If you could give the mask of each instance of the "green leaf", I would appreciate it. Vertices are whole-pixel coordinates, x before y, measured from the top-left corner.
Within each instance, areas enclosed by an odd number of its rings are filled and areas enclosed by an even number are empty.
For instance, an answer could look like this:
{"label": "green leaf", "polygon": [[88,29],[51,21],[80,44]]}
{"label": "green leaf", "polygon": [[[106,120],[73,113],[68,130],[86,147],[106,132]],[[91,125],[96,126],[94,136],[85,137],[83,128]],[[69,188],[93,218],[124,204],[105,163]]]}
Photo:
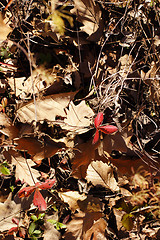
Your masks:
{"label": "green leaf", "polygon": [[66,226],[66,225],[62,223],[58,222],[57,221],[52,219],[48,219],[47,221],[54,225],[57,230],[59,230],[67,227]]}
{"label": "green leaf", "polygon": [[38,220],[38,219],[35,215],[31,215],[31,218],[34,222]]}
{"label": "green leaf", "polygon": [[47,221],[54,225],[55,223],[56,225],[57,221],[52,219],[48,219]]}
{"label": "green leaf", "polygon": [[132,229],[134,225],[133,215],[131,214],[125,214],[124,216],[123,214],[122,220],[122,224],[128,231],[132,230]]}
{"label": "green leaf", "polygon": [[29,235],[32,235],[35,230],[36,226],[35,222],[32,222],[29,227]]}
{"label": "green leaf", "polygon": [[6,175],[10,175],[10,171],[6,166],[5,168],[5,164],[3,164],[0,166],[0,170],[2,174]]}
{"label": "green leaf", "polygon": [[15,188],[14,186],[10,186],[11,192],[13,192]]}
{"label": "green leaf", "polygon": [[57,223],[56,227],[57,229],[58,230],[66,228],[66,225],[62,223],[58,222]]}
{"label": "green leaf", "polygon": [[35,230],[33,233],[33,235],[40,235],[41,233],[41,231],[39,230]]}
{"label": "green leaf", "polygon": [[41,213],[40,215],[39,213],[38,220],[44,218],[45,214],[46,213]]}

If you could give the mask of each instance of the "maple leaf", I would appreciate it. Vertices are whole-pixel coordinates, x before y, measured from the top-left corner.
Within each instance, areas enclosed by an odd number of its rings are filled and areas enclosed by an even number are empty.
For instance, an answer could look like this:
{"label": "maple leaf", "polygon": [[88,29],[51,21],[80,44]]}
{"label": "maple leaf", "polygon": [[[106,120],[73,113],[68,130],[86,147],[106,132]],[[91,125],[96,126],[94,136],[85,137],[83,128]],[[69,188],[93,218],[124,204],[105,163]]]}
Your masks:
{"label": "maple leaf", "polygon": [[97,143],[99,139],[99,131],[100,131],[106,134],[111,134],[117,131],[118,129],[117,127],[112,125],[108,125],[100,126],[102,124],[103,120],[103,114],[101,111],[96,117],[94,121],[95,129],[96,127],[96,132],[94,137],[92,143],[93,144]]}
{"label": "maple leaf", "polygon": [[37,206],[40,211],[45,211],[47,209],[47,205],[45,201],[45,200],[40,192],[40,188],[42,191],[42,189],[44,190],[49,189],[53,186],[56,181],[55,179],[49,180],[51,179],[49,179],[44,182],[45,183],[39,183],[41,182],[36,183],[35,186],[26,187],[20,190],[18,194],[19,198],[26,197],[30,196],[34,191],[33,203],[36,207]]}

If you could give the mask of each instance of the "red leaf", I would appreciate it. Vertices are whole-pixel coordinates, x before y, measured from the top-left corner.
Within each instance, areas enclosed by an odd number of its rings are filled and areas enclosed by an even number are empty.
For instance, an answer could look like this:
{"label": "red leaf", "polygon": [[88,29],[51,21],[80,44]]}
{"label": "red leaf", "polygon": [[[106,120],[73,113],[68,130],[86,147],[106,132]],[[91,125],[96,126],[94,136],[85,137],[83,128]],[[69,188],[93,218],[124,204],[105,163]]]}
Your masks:
{"label": "red leaf", "polygon": [[103,113],[101,112],[99,113],[98,114],[95,119],[94,122],[96,128],[101,125],[101,124],[103,121]]}
{"label": "red leaf", "polygon": [[99,139],[99,130],[97,128],[95,135],[93,139],[92,144],[95,144]]}
{"label": "red leaf", "polygon": [[9,229],[8,234],[11,235],[15,232],[16,232],[18,231],[18,227],[11,227],[13,228]]}
{"label": "red leaf", "polygon": [[16,224],[17,225],[19,225],[19,220],[17,218],[13,217],[12,220],[12,222]]}
{"label": "red leaf", "polygon": [[20,190],[18,194],[19,198],[25,197],[29,197],[27,196],[31,195],[31,193],[35,191],[35,186],[30,186],[32,187],[26,187]]}
{"label": "red leaf", "polygon": [[49,189],[53,186],[56,181],[56,179],[52,179],[52,180],[49,179],[47,180],[43,183],[44,182],[40,183],[36,183],[35,186],[41,189]]}
{"label": "red leaf", "polygon": [[38,189],[36,189],[34,194],[33,203],[36,207],[37,206],[40,211],[45,211],[47,209],[47,205],[42,195]]}
{"label": "red leaf", "polygon": [[111,125],[107,125],[103,126],[97,127],[99,128],[97,129],[106,134],[110,134],[115,132],[119,129],[115,126]]}
{"label": "red leaf", "polygon": [[26,234],[26,230],[24,228],[20,227],[19,230],[19,236],[24,239]]}

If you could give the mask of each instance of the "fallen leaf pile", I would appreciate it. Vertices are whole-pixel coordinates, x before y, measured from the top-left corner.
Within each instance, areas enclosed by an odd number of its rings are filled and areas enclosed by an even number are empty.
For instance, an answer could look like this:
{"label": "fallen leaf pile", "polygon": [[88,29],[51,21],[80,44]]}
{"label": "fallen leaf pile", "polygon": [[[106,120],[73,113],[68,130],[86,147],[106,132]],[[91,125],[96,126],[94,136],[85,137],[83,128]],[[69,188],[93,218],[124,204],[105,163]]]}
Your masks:
{"label": "fallen leaf pile", "polygon": [[159,239],[160,199],[160,180],[159,176],[160,142],[160,82],[160,47],[159,18],[160,6],[159,1],[108,1],[84,0],[14,1],[1,1],[0,28],[0,203],[0,239],[88,240],[129,239]]}

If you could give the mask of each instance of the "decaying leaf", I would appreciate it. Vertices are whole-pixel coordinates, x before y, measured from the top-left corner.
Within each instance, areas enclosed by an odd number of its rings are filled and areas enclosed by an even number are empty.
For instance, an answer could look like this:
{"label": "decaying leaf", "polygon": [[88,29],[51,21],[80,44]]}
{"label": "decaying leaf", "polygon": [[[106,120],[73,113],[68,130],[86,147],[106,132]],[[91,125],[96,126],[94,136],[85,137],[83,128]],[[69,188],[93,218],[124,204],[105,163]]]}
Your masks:
{"label": "decaying leaf", "polygon": [[[81,212],[75,214],[73,219],[67,224],[67,230],[64,235],[65,239],[68,240],[81,240],[82,238],[83,226],[83,222],[85,215],[85,213]],[[89,218],[88,221],[90,221]]]}
{"label": "decaying leaf", "polygon": [[[59,65],[56,65],[56,67],[52,69],[47,69],[42,65],[33,70],[32,76],[26,79],[26,77],[21,77],[17,78],[11,77],[8,79],[8,83],[11,87],[14,92],[15,92],[16,96],[18,96],[23,99],[30,97],[33,93],[33,83],[34,85],[34,93],[37,94],[42,91],[47,89],[51,92],[52,91],[47,88],[51,87],[54,89],[53,93],[56,93],[63,89],[63,80],[58,75],[58,71],[60,72],[62,68],[61,69]],[[56,69],[57,67],[58,69],[58,70]]]}
{"label": "decaying leaf", "polygon": [[6,40],[8,35],[12,30],[12,29],[5,24],[2,18],[2,16],[0,13],[0,41],[5,41]]}
{"label": "decaying leaf", "polygon": [[102,187],[108,188],[112,191],[117,191],[119,190],[118,183],[115,177],[116,171],[115,173],[115,169],[112,166],[107,164],[108,163],[104,163],[101,161],[92,161],[88,167],[87,171],[87,175],[86,177],[87,181],[92,183],[94,186],[99,185],[104,186]]}
{"label": "decaying leaf", "polygon": [[94,116],[94,112],[93,111],[90,107],[86,105],[85,101],[81,101],[78,105],[74,105],[74,103],[72,102],[70,102],[69,107],[69,109],[66,109],[67,117],[64,121],[67,124],[63,126],[62,127],[62,128],[70,131],[75,131],[79,134],[81,134],[89,130],[89,127],[91,123],[92,117]]}
{"label": "decaying leaf", "polygon": [[44,231],[43,236],[44,240],[55,239],[53,240],[58,240],[60,239],[60,235],[61,235],[59,231],[54,227],[55,226],[46,220],[51,219],[55,219],[53,220],[58,221],[58,212],[53,213],[55,214],[49,215],[48,214],[46,215],[45,216]]}
{"label": "decaying leaf", "polygon": [[122,132],[116,132],[115,134],[109,135],[105,135],[103,141],[103,150],[109,154],[114,150],[126,153],[131,153],[132,151],[132,147],[130,143],[129,142],[132,136],[133,135],[132,130],[125,130]]}
{"label": "decaying leaf", "polygon": [[97,239],[106,240],[105,233],[105,232],[107,225],[106,221],[102,218],[98,219],[98,220],[94,222],[93,226],[84,234],[83,239],[86,240],[91,239],[95,240]]}
{"label": "decaying leaf", "polygon": [[132,230],[133,226],[134,226],[133,215],[131,214],[125,214],[124,216],[123,214],[122,220],[122,224],[128,231]]}
{"label": "decaying leaf", "polygon": [[90,35],[94,33],[98,30],[101,18],[101,14],[102,14],[100,9],[98,5],[98,4],[94,3],[96,2],[92,0],[74,0],[75,5],[74,9],[71,10],[71,12],[76,14],[78,16],[78,20],[84,24],[84,25],[81,29],[86,32],[86,33]]}
{"label": "decaying leaf", "polygon": [[66,114],[64,109],[68,106],[69,102],[73,99],[76,93],[74,92],[69,92],[67,93],[55,94],[47,97],[43,99],[37,99],[35,105],[33,101],[31,101],[18,109],[17,112],[17,116],[21,122],[26,122],[31,123],[31,122],[36,120],[38,121],[42,121],[46,120],[47,121],[51,121],[51,122],[56,120],[56,117],[62,117],[62,118],[66,117]]}
{"label": "decaying leaf", "polygon": [[83,239],[88,240],[85,236],[88,230],[93,226],[94,222],[101,218],[102,218],[102,213],[98,212],[93,212],[84,214],[83,212],[79,212],[74,215],[72,220],[67,224],[67,230],[65,234],[64,233],[65,239],[66,240],[79,240]]}
{"label": "decaying leaf", "polygon": [[95,157],[95,151],[99,143],[92,145],[92,141],[91,140],[87,142],[79,145],[77,146],[77,150],[75,152],[75,157],[74,157],[72,165],[73,173],[72,173],[74,177],[76,177],[81,178],[79,179],[85,178],[86,174],[87,168],[91,161],[93,161]]}
{"label": "decaying leaf", "polygon": [[91,213],[95,212],[99,213],[97,212],[102,212],[102,202],[101,204],[100,199],[92,196],[88,195],[86,199],[82,200],[83,199],[78,199],[77,202],[78,205],[80,210],[86,213]]}
{"label": "decaying leaf", "polygon": [[[21,156],[21,154],[13,150],[8,150],[10,151],[5,151],[3,154],[6,159],[11,162],[12,162],[12,164],[16,166],[15,175],[16,179],[18,180],[18,179],[27,183],[30,185],[33,185],[33,181],[32,177],[33,175],[33,179],[34,177],[35,182],[38,182],[38,179],[36,178],[40,177],[40,173],[35,169],[31,168],[36,165],[31,159],[26,159]],[[28,162],[28,166],[27,165],[26,161]],[[32,176],[31,177],[31,174],[32,172]],[[28,169],[30,168],[30,170]],[[29,166],[29,168],[28,167]]]}
{"label": "decaying leaf", "polygon": [[88,197],[83,194],[80,194],[76,191],[69,191],[67,192],[59,192],[58,194],[61,199],[65,202],[69,204],[70,208],[72,211],[76,211],[79,207],[77,201],[80,200],[82,201],[86,199]]}
{"label": "decaying leaf", "polygon": [[31,137],[27,136],[29,137],[23,137],[15,140],[15,144],[19,144],[14,148],[23,151],[25,151],[30,154],[33,158],[34,161],[38,164],[40,164],[43,159],[46,158],[52,157],[60,149],[65,147],[65,144],[62,142],[56,142],[53,140],[47,137],[44,138],[42,142],[37,140],[36,138]]}
{"label": "decaying leaf", "polygon": [[13,139],[18,136],[19,131],[17,127],[13,125],[11,121],[7,116],[5,113],[0,113],[0,125],[1,127],[0,132],[5,135],[9,137],[11,139]]}
{"label": "decaying leaf", "polygon": [[4,231],[8,230],[13,227],[16,227],[15,222],[14,224],[12,220],[13,216],[17,218],[21,218],[20,217],[21,204],[17,204],[16,202],[12,200],[12,193],[10,193],[7,199],[4,203],[0,203],[0,231]]}

